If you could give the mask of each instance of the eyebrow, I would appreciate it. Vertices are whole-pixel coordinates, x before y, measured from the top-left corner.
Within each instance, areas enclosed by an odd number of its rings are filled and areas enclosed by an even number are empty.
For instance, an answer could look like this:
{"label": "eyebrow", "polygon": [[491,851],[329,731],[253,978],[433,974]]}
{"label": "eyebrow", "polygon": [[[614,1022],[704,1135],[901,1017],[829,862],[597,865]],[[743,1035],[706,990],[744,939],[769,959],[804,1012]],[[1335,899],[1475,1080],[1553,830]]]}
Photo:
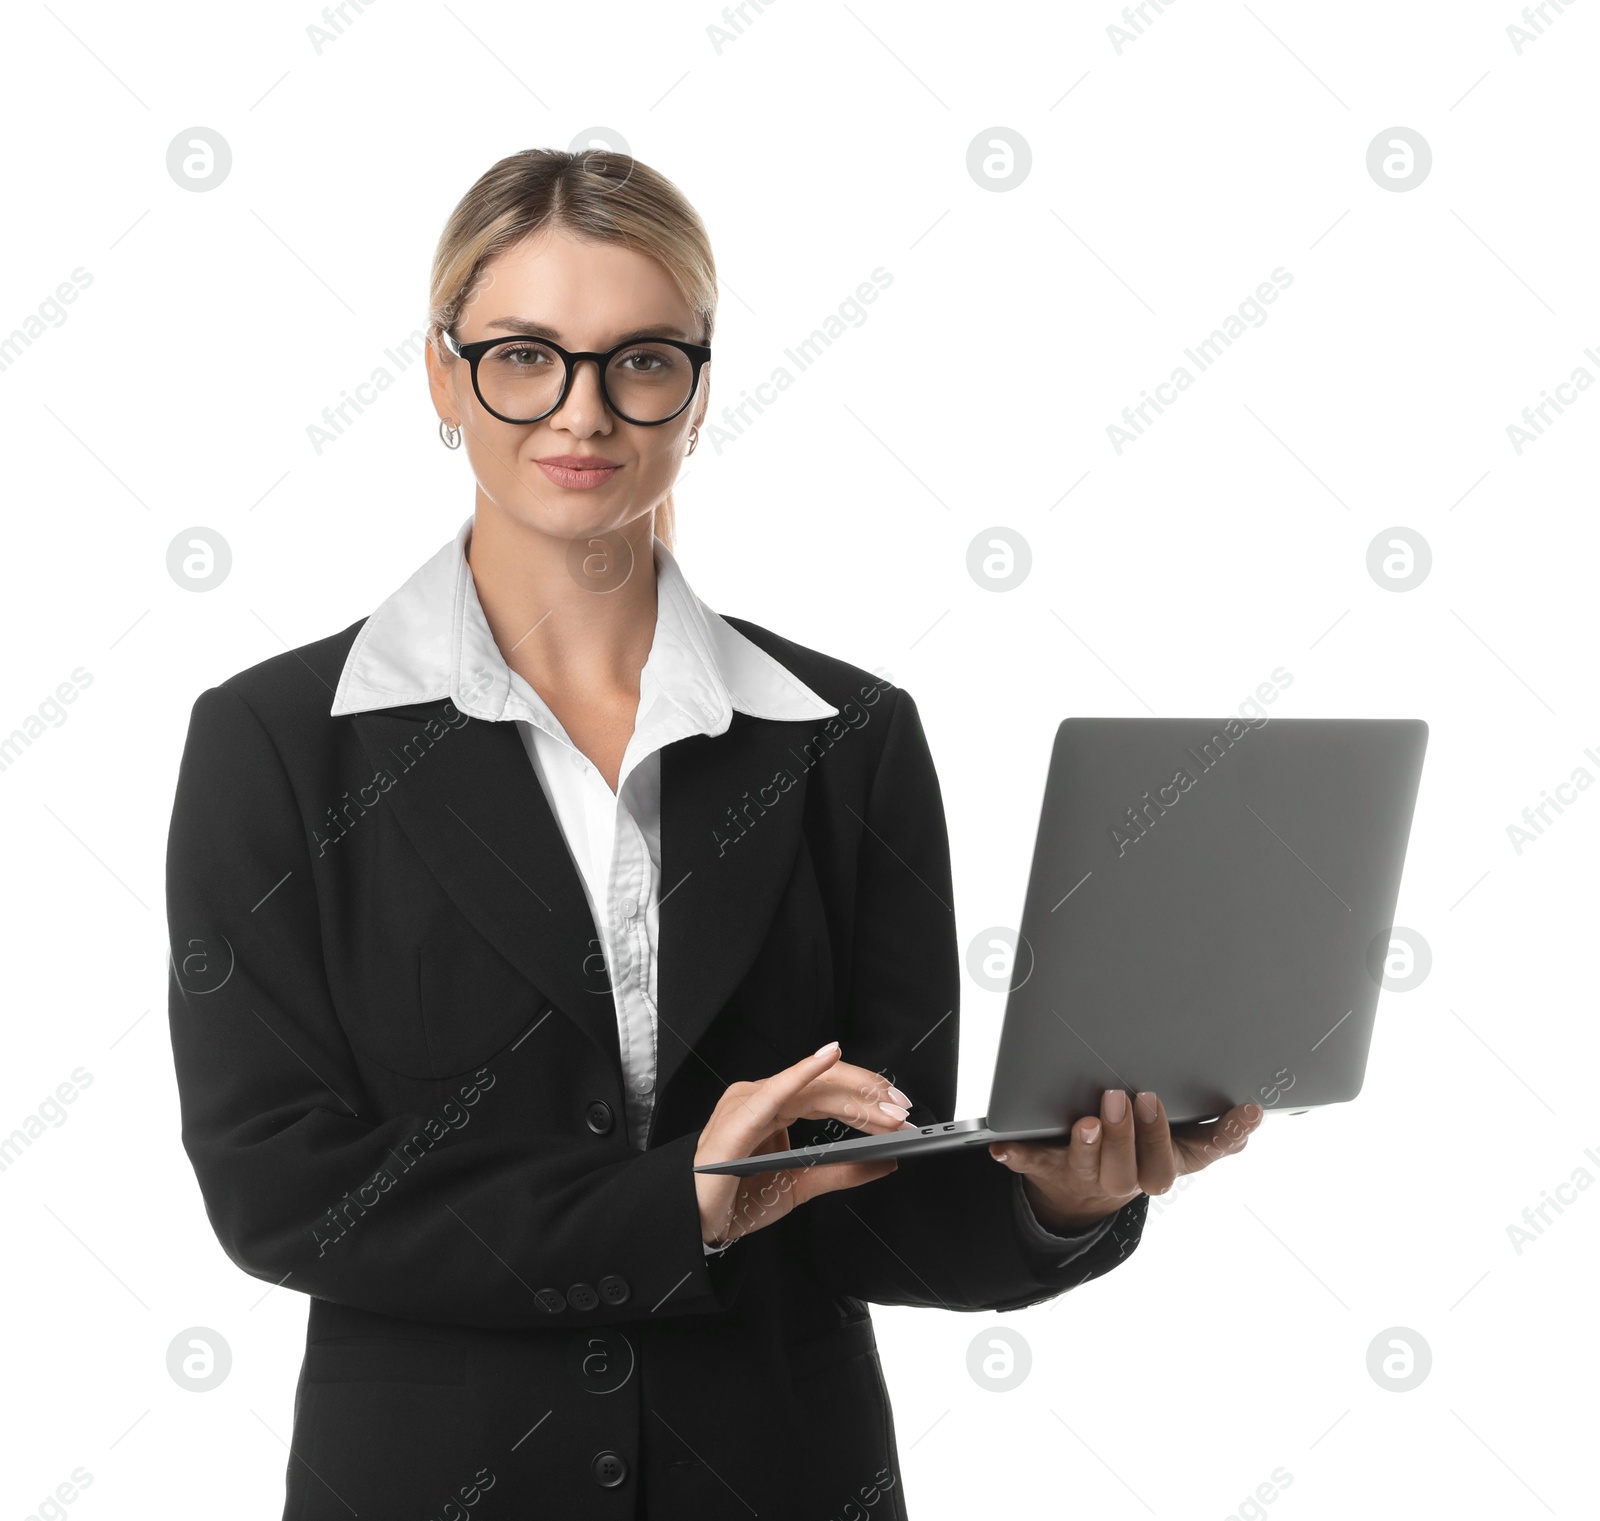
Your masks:
{"label": "eyebrow", "polygon": [[[486,327],[527,336],[547,338],[557,342],[562,341],[556,328],[527,319],[510,317],[490,321]],[[671,324],[658,324],[633,329],[617,336],[609,347],[648,337],[669,337],[688,342],[694,341],[690,334]]]}

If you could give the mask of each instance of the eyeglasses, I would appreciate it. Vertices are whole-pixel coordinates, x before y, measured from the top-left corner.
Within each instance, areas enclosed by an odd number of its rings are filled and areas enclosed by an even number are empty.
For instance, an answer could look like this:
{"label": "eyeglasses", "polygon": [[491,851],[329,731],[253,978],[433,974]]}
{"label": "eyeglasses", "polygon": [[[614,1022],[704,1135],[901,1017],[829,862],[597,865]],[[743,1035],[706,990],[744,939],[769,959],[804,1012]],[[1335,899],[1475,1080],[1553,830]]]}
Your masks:
{"label": "eyeglasses", "polygon": [[534,423],[559,409],[567,399],[578,362],[595,361],[602,395],[608,409],[627,422],[647,426],[661,425],[679,415],[694,397],[702,367],[711,359],[711,347],[671,339],[650,337],[629,340],[604,353],[569,351],[548,339],[523,336],[488,339],[461,345],[448,330],[441,335],[451,353],[469,362],[474,391],[484,408],[497,419],[514,424]]}

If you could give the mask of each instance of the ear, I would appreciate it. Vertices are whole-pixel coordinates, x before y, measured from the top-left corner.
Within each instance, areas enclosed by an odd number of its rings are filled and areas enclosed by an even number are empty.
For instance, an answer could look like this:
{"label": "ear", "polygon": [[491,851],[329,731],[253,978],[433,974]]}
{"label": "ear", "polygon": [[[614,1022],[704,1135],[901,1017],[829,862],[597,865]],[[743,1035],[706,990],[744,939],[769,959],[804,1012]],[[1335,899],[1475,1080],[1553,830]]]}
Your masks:
{"label": "ear", "polygon": [[462,424],[467,410],[467,398],[457,390],[463,380],[470,386],[467,364],[442,349],[442,340],[435,335],[425,345],[425,360],[428,375],[430,394],[438,417]]}
{"label": "ear", "polygon": [[696,395],[696,403],[692,416],[693,425],[699,427],[703,425],[709,408],[711,363],[709,361],[702,369]]}

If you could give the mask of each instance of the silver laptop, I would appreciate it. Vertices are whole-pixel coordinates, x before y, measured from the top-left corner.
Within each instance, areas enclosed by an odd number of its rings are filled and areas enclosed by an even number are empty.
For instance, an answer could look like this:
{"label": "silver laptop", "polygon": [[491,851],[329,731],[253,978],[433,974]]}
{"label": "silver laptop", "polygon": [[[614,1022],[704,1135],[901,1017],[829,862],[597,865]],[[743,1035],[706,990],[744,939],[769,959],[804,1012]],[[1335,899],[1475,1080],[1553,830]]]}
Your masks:
{"label": "silver laptop", "polygon": [[697,1172],[749,1175],[790,1167],[929,1153],[1001,1140],[1064,1137],[1078,1117],[1097,1112],[1105,1088],[1158,1092],[1171,1125],[1215,1117],[1238,1103],[1259,1102],[1267,1114],[1294,1113],[1355,1098],[1362,1087],[1428,733],[1422,720],[1267,718],[1069,718],[1058,726],[1049,768],[986,1117],[850,1138],[696,1168]]}

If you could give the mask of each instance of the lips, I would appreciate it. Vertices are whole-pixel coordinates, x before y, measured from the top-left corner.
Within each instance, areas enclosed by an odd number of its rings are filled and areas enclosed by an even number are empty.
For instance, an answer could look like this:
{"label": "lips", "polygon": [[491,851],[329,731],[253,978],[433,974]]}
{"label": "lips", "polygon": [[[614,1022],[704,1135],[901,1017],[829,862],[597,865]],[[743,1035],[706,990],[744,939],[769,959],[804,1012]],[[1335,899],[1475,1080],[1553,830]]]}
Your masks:
{"label": "lips", "polygon": [[588,489],[602,485],[616,474],[622,466],[598,456],[576,456],[568,455],[545,458],[535,461],[551,482],[570,489]]}

